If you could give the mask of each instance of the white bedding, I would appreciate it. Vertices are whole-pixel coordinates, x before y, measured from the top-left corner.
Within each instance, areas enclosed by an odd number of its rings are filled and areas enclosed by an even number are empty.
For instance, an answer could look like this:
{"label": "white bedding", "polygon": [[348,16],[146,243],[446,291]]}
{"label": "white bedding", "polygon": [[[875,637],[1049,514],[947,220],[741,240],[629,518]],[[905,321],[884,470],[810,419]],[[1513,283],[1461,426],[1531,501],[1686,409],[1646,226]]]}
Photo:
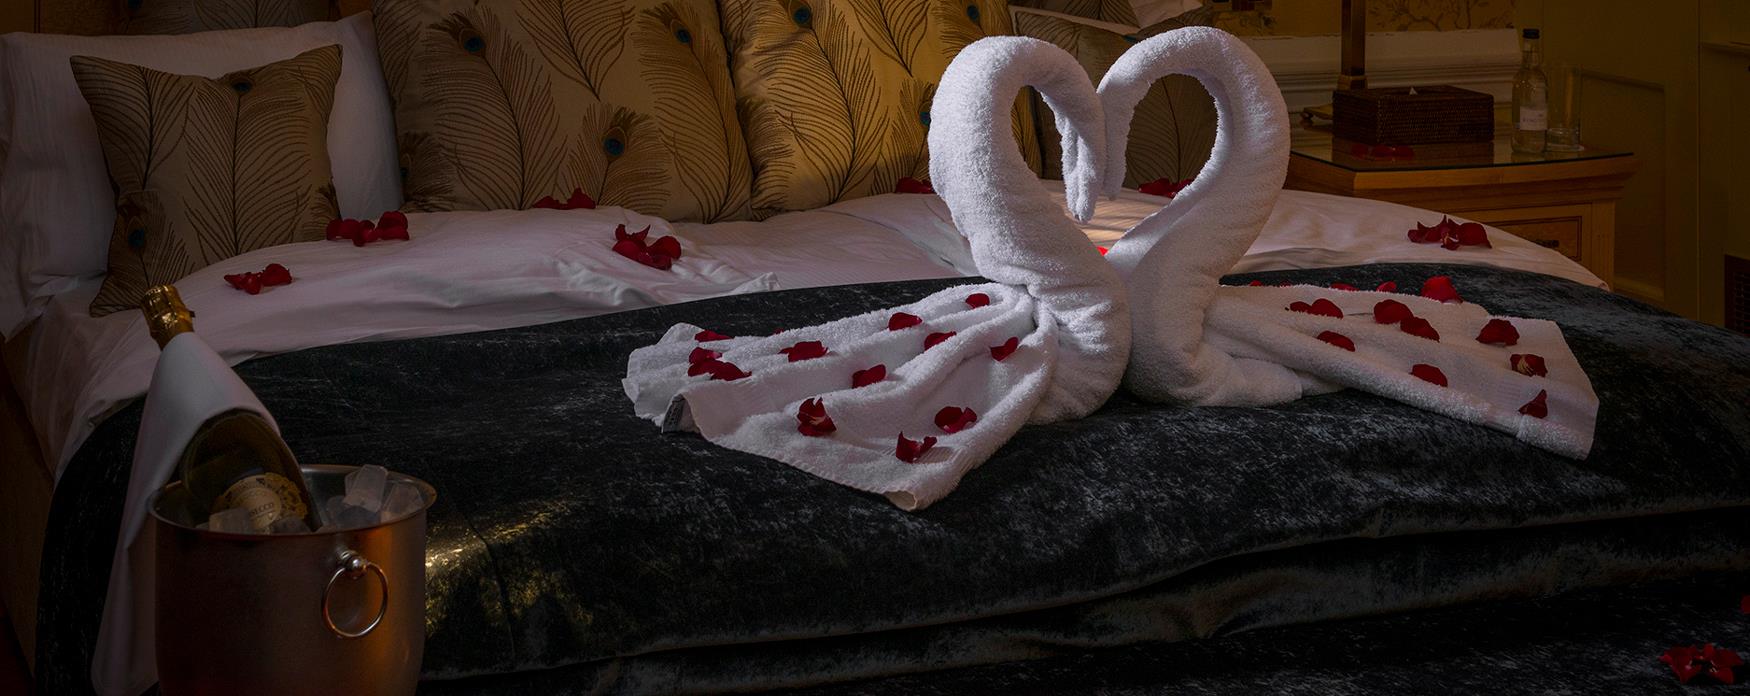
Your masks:
{"label": "white bedding", "polygon": [[[676,225],[621,209],[473,212],[410,215],[411,242],[379,242],[362,248],[343,242],[314,242],[261,250],[214,264],[177,283],[205,339],[232,365],[260,355],[349,342],[450,334],[530,325],[737,293],[854,283],[974,275],[969,253],[939,198],[927,195],[889,194],[754,222]],[[85,312],[102,279],[92,278],[53,299],[44,316],[6,346],[7,361],[55,477],[102,418],[144,393],[157,355],[138,313],[118,313],[93,320]],[[1407,242],[1405,231],[1418,222],[1437,223],[1439,214],[1388,203],[1284,191],[1266,229],[1235,272],[1394,262],[1466,263],[1538,272],[1603,287],[1598,277],[1552,251],[1491,228],[1492,249],[1450,250]],[[619,223],[681,238],[684,254],[671,273],[641,266],[610,251],[614,228]],[[1118,201],[1104,201],[1085,232],[1093,242],[1106,247],[1133,223],[1157,209],[1166,199],[1127,191]],[[229,287],[221,277],[278,262],[289,267],[297,281],[252,297]]]}

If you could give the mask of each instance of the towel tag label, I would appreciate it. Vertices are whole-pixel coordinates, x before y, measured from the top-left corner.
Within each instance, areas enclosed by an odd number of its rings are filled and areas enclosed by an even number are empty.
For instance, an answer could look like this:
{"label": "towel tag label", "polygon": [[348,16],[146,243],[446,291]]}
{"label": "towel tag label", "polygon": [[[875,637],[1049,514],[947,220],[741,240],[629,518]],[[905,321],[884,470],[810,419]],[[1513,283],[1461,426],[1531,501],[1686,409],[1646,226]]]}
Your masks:
{"label": "towel tag label", "polygon": [[689,431],[695,429],[686,400],[683,396],[676,395],[671,401],[664,415],[660,430],[665,433]]}

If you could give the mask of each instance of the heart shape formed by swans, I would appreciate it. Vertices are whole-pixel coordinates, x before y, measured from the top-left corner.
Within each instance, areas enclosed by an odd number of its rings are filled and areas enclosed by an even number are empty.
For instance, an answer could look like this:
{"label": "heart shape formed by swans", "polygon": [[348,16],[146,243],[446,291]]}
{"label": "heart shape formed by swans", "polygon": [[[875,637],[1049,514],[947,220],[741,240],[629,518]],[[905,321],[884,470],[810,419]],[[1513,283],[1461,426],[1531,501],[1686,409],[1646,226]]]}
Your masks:
{"label": "heart shape formed by swans", "polygon": [[[1125,386],[1150,400],[1207,405],[1271,405],[1348,386],[1513,434],[1531,444],[1574,458],[1585,458],[1592,440],[1597,404],[1591,384],[1554,323],[1542,320],[1493,317],[1475,304],[1448,304],[1422,297],[1310,287],[1226,287],[1219,282],[1245,254],[1266,223],[1285,178],[1289,153],[1289,113],[1267,67],[1242,41],[1219,30],[1191,26],[1137,42],[1111,66],[1099,87],[1108,140],[1101,189],[1115,196],[1126,172],[1125,146],[1134,112],[1150,85],[1169,74],[1196,77],[1216,100],[1219,128],[1210,160],[1194,182],[1164,207],[1129,230],[1105,256],[1126,280],[1132,308],[1134,337]],[[1419,330],[1407,331],[1403,323],[1375,321],[1373,306],[1389,299],[1408,306]],[[1561,367],[1536,378],[1513,369],[1514,353],[1534,353]],[[1482,328],[1494,322],[1515,326],[1519,335],[1515,348],[1480,341]],[[1295,305],[1338,310],[1308,313],[1294,310]]]}
{"label": "heart shape formed by swans", "polygon": [[[1034,86],[1053,110],[1063,137],[1069,207],[1084,221],[1091,216],[1104,161],[1106,140],[1099,98],[1081,66],[1069,54],[1042,40],[996,36],[964,48],[944,74],[933,102],[929,137],[931,181],[968,241],[976,268],[993,282],[951,288],[912,303],[759,338],[720,339],[688,324],[674,326],[658,343],[632,352],[624,385],[637,413],[671,430],[695,430],[715,444],[768,457],[850,487],[881,494],[905,509],[919,509],[943,497],[1025,424],[1081,417],[1100,407],[1119,385],[1130,350],[1130,317],[1122,281],[1033,177],[1007,174],[1028,171],[1009,127],[1009,112],[1022,87]],[[805,344],[809,358],[792,362],[784,349]],[[712,362],[703,369],[688,361],[700,347]],[[869,377],[875,365],[883,366],[881,380]]]}

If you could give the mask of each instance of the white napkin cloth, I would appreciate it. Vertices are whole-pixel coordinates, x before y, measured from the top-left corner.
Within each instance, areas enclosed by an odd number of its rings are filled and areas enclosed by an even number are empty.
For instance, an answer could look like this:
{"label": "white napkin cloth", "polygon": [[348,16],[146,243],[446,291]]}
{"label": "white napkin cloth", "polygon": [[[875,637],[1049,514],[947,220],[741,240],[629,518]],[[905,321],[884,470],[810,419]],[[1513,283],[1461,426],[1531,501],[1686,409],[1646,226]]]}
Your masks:
{"label": "white napkin cloth", "polygon": [[145,403],[95,651],[91,673],[96,692],[105,696],[137,696],[157,682],[155,647],[155,534],[148,520],[151,495],[176,475],[176,464],[183,450],[201,425],[215,416],[239,409],[258,413],[278,432],[269,413],[225,361],[197,335],[187,331],[173,338],[164,348],[155,369]]}

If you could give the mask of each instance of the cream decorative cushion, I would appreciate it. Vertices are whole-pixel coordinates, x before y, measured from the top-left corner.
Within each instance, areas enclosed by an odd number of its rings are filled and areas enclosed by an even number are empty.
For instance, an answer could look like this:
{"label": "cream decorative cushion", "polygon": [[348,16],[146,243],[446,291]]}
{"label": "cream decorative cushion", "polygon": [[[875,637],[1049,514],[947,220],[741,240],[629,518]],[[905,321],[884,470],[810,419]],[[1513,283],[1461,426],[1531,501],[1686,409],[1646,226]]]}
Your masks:
{"label": "cream decorative cushion", "polygon": [[[1138,105],[1125,152],[1127,168],[1124,186],[1131,188],[1162,178],[1175,182],[1194,177],[1209,158],[1216,135],[1216,115],[1213,99],[1194,78],[1175,74],[1157,82]],[[1097,85],[1111,65],[1134,43],[1136,34],[1126,32],[1126,27],[1054,13],[1016,7],[1013,20],[1018,33],[1054,43],[1076,57],[1089,74],[1091,80]],[[1051,119],[1040,119],[1041,143],[1044,153],[1045,177],[1060,178],[1060,138]],[[1160,32],[1174,27],[1163,25],[1151,29]]]}
{"label": "cream decorative cushion", "polygon": [[[900,178],[928,179],[927,136],[930,106],[937,84],[951,59],[966,45],[985,36],[1013,33],[1004,0],[723,0],[723,12],[739,106],[754,165],[753,206],[756,218],[790,210],[806,210],[845,200],[893,191]],[[1014,118],[1016,136],[1030,165],[1037,171],[1039,155],[1030,102],[1018,98]]]}
{"label": "cream decorative cushion", "polygon": [[374,12],[382,64],[394,99],[408,211],[525,209],[547,195],[562,200],[579,187],[600,205],[615,205],[673,220],[715,221],[746,218],[751,175],[714,3],[709,0],[376,0]]}
{"label": "cream decorative cushion", "polygon": [[120,62],[84,56],[71,58],[73,74],[92,111],[115,193],[115,221],[109,244],[108,274],[90,309],[93,317],[136,307],[150,285],[173,282],[218,260],[281,244],[322,239],[326,224],[338,215],[326,143],[328,120],[341,64],[341,47],[334,45],[309,51],[291,59],[214,78],[170,74]]}

